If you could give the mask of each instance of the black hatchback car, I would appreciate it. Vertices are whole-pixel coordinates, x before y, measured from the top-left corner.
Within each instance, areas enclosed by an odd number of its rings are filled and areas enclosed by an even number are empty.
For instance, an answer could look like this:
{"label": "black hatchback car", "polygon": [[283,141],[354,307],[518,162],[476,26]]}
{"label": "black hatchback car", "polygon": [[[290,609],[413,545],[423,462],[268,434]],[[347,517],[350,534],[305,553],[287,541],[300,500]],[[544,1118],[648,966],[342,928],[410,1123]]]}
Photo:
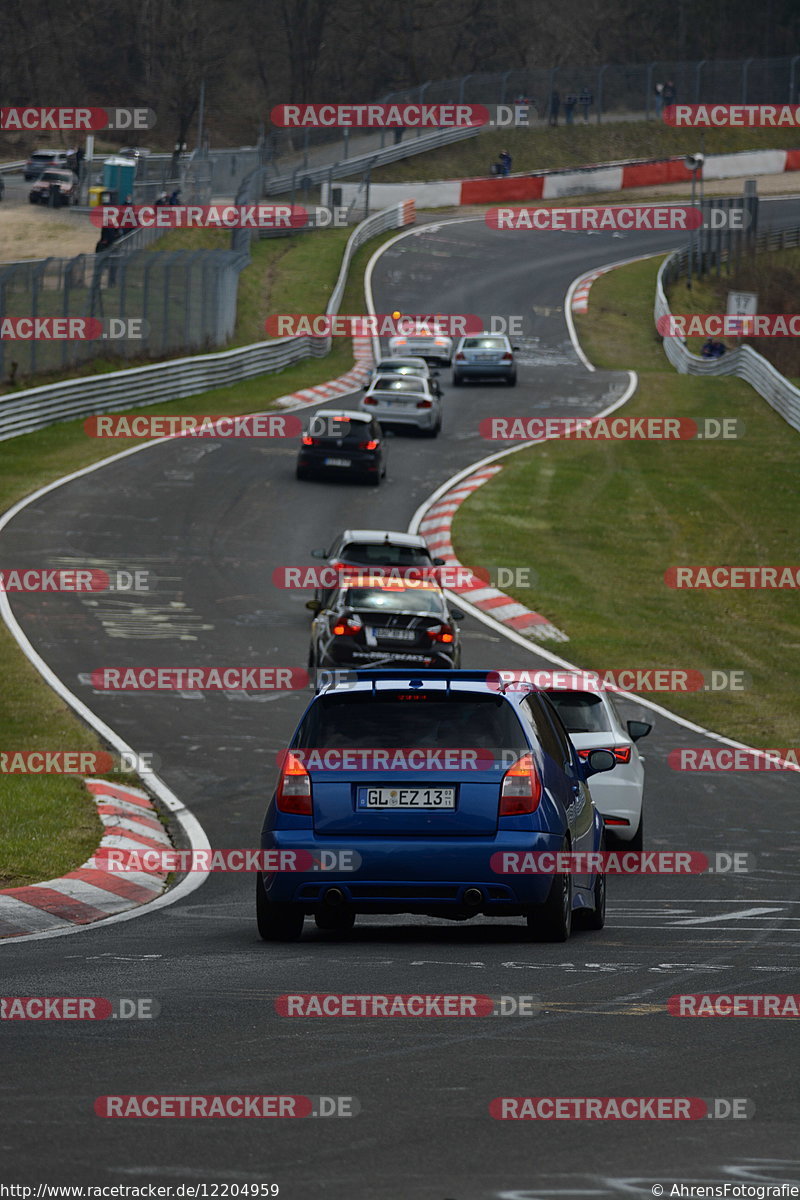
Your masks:
{"label": "black hatchback car", "polygon": [[344,410],[323,410],[314,415],[302,436],[296,467],[296,478],[303,479],[322,474],[362,479],[377,486],[386,473],[386,460],[385,435],[375,418],[361,412]]}
{"label": "black hatchback car", "polygon": [[461,611],[450,607],[441,589],[432,583],[381,580],[367,575],[333,591],[324,606],[313,599],[306,606],[316,614],[312,626],[308,665],[312,676],[317,669],[381,666],[389,663],[424,669],[459,667],[461,654],[460,637],[455,623],[465,616]]}

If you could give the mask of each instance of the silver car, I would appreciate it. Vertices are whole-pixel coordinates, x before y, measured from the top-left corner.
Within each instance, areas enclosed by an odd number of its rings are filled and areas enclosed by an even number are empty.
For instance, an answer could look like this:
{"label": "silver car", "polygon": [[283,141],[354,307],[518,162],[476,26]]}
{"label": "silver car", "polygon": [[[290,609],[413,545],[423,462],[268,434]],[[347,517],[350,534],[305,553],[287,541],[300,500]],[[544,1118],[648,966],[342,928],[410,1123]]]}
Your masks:
{"label": "silver car", "polygon": [[463,337],[459,342],[453,362],[452,383],[457,386],[467,379],[487,380],[492,379],[504,381],[508,386],[515,386],[517,379],[516,364],[513,355],[520,347],[512,346],[507,336],[482,333]]}
{"label": "silver car", "polygon": [[431,332],[416,332],[409,334],[397,335],[389,338],[389,350],[391,356],[404,356],[408,355],[420,357],[428,361],[434,361],[449,367],[451,363],[453,348],[453,339],[448,336],[435,334]]}
{"label": "silver car", "polygon": [[387,375],[376,375],[358,406],[361,410],[375,417],[383,428],[395,426],[412,427],[429,437],[436,437],[441,429],[442,419],[442,407],[440,397],[433,392],[430,381],[417,376]]}
{"label": "silver car", "polygon": [[438,379],[439,371],[433,371],[423,358],[410,356],[394,356],[381,358],[371,372],[372,377],[383,374],[414,375],[429,380],[433,392],[441,397],[441,389]]}

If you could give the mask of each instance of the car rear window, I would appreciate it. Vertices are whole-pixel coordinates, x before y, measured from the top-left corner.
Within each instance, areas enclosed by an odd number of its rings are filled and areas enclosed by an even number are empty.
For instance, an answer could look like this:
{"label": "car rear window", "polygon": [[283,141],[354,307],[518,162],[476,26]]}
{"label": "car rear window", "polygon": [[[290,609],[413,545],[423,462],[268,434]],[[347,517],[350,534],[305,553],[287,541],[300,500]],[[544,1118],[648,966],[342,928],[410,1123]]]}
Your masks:
{"label": "car rear window", "polygon": [[408,546],[400,546],[384,543],[373,544],[363,543],[350,543],[344,547],[338,556],[345,563],[359,565],[395,565],[402,566],[431,565],[431,560],[429,553],[424,548]]}
{"label": "car rear window", "polygon": [[399,380],[395,374],[390,376],[382,376],[377,379],[373,390],[380,391],[396,391],[424,393],[426,389],[423,381],[417,375],[406,376]]}
{"label": "car rear window", "polygon": [[370,435],[371,421],[356,421],[347,419],[332,421],[329,415],[322,414],[311,419],[308,432],[313,436],[350,440],[360,440]]}
{"label": "car rear window", "polygon": [[504,339],[499,337],[474,337],[465,339],[463,346],[464,349],[505,349],[506,345]]}
{"label": "car rear window", "polygon": [[350,588],[343,592],[343,602],[347,607],[360,610],[370,610],[378,612],[398,612],[431,613],[444,617],[448,616],[444,602],[439,593],[428,588],[414,588],[393,587],[389,588]]}
{"label": "car rear window", "polygon": [[610,732],[611,722],[601,696],[596,694],[573,691],[547,691],[547,696],[558,712],[563,724],[570,733],[597,732]]}
{"label": "car rear window", "polygon": [[320,697],[308,713],[299,731],[294,748],[363,747],[407,748],[420,747],[497,749],[506,748],[523,752],[528,749],[520,724],[509,702],[501,697],[476,694],[427,695],[423,692],[403,693],[361,693],[339,694]]}

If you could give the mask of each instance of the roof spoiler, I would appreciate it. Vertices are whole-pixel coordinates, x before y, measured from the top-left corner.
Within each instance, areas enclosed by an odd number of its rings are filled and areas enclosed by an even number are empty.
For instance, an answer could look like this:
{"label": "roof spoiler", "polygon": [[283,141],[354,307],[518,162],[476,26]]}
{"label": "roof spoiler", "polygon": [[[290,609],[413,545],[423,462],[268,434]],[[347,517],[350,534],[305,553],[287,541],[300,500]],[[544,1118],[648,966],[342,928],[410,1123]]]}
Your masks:
{"label": "roof spoiler", "polygon": [[[492,676],[497,676],[498,672],[493,669],[472,670],[450,669],[427,669],[413,670],[393,668],[352,669],[341,668],[318,670],[316,689],[318,693],[363,683],[375,684],[382,681],[395,681],[406,686],[421,686],[434,681],[444,681],[448,683],[469,682],[487,683]],[[497,690],[501,693],[506,689],[501,685]]]}

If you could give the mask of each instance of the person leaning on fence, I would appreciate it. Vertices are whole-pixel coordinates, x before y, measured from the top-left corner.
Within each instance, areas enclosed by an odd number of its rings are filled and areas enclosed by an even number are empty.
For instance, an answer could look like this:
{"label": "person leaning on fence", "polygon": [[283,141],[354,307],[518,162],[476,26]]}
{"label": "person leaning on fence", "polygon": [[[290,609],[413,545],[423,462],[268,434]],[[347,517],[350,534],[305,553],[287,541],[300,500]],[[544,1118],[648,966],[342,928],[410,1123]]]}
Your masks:
{"label": "person leaning on fence", "polygon": [[565,118],[566,124],[570,125],[573,124],[574,116],[574,110],[577,103],[577,98],[573,93],[569,93],[566,97],[564,103]]}

